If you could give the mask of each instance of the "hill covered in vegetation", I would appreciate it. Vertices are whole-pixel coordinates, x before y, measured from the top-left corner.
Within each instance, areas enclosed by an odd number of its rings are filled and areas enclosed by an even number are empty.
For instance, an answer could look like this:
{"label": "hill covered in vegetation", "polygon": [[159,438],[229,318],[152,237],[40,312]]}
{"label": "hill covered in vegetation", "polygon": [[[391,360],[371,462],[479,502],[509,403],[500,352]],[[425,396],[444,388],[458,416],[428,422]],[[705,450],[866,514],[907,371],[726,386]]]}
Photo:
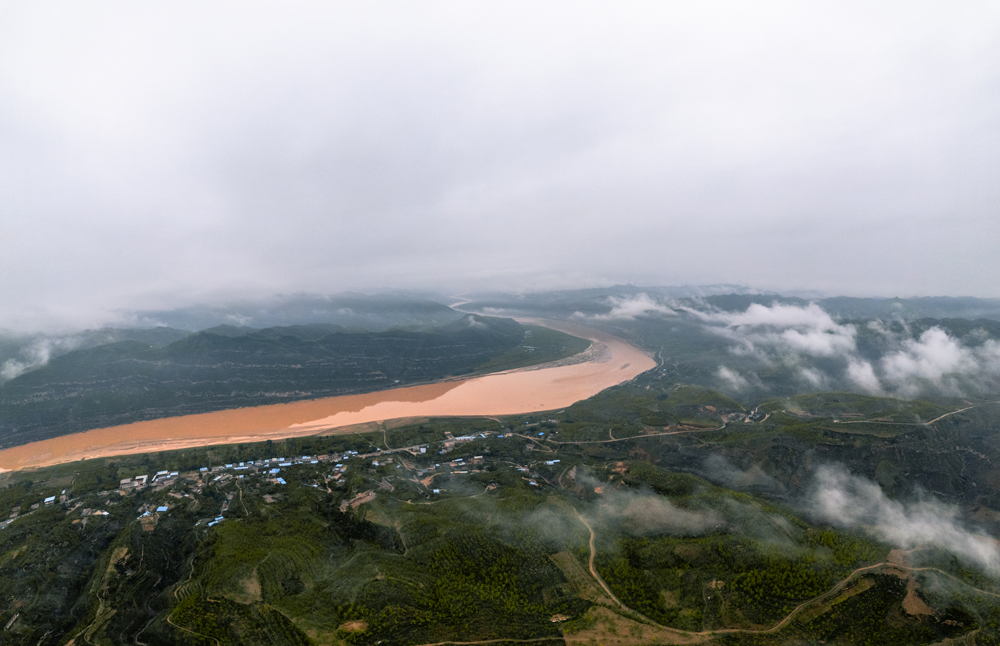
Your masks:
{"label": "hill covered in vegetation", "polygon": [[118,326],[74,331],[21,333],[0,329],[0,384],[68,352],[129,340],[162,347],[194,332],[214,328],[237,326],[258,329],[316,324],[375,332],[396,329],[421,331],[457,322],[464,314],[441,303],[415,295],[371,295],[349,293],[336,295],[293,295],[208,305],[193,305],[171,309],[124,312],[117,313]]}

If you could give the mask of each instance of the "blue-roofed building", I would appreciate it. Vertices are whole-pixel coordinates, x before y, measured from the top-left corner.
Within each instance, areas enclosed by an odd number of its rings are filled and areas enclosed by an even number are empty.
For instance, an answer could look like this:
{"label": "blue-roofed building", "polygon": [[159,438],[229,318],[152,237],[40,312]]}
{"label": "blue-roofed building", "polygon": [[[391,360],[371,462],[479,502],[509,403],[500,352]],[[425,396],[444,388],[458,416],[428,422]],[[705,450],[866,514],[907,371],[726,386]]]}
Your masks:
{"label": "blue-roofed building", "polygon": [[170,507],[166,506],[160,506],[155,510],[159,513],[163,513],[168,511]]}

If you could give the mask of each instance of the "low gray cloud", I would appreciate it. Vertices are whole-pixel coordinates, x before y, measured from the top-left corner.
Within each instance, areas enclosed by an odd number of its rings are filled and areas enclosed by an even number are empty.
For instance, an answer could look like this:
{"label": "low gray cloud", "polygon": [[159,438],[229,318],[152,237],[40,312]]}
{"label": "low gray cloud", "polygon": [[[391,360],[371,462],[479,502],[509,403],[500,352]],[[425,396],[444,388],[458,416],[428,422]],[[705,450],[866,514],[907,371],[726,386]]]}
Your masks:
{"label": "low gray cloud", "polygon": [[703,311],[689,310],[704,321],[717,325],[713,330],[731,340],[737,353],[757,355],[762,358],[801,355],[817,357],[834,357],[856,352],[856,327],[837,323],[828,313],[814,302],[804,306],[787,305],[778,303],[768,306],[754,303],[742,312]]}
{"label": "low gray cloud", "polygon": [[650,492],[627,490],[613,490],[605,494],[591,514],[599,522],[625,532],[638,535],[657,534],[665,533],[690,535],[703,533],[725,522],[721,515],[712,510],[692,510],[676,506],[666,498]]}
{"label": "low gray cloud", "polygon": [[879,362],[883,379],[892,390],[904,396],[912,397],[927,389],[960,396],[972,380],[994,380],[1000,376],[1000,344],[990,338],[975,348],[966,346],[939,327],[932,327],[922,333],[918,339],[906,339],[902,341],[902,349],[886,355]]}
{"label": "low gray cloud", "polygon": [[994,576],[1000,576],[1000,543],[982,532],[966,526],[960,519],[960,509],[929,497],[910,503],[888,499],[877,484],[851,474],[843,467],[825,466],[818,469],[807,502],[808,507],[816,520],[845,528],[862,528],[877,539],[902,549],[933,547],[955,555],[966,562],[977,566]]}
{"label": "low gray cloud", "polygon": [[691,509],[675,505],[670,500],[647,489],[634,489],[626,487],[617,487],[612,483],[600,481],[584,469],[577,467],[572,472],[571,478],[587,491],[602,491],[583,512],[592,524],[598,523],[616,531],[635,535],[670,534],[696,535],[701,534],[725,522],[724,517],[712,509]]}
{"label": "low gray cloud", "polygon": [[804,306],[776,303],[769,306],[753,304],[742,312],[725,312],[714,309],[683,309],[705,323],[708,330],[729,340],[732,354],[750,361],[750,369],[741,372],[730,366],[720,366],[716,375],[720,383],[729,390],[739,393],[759,384],[752,362],[761,367],[782,366],[792,373],[804,388],[814,390],[845,388],[875,394],[911,398],[923,393],[967,395],[985,392],[1000,386],[1000,342],[971,333],[972,344],[952,336],[940,326],[933,326],[916,337],[907,325],[894,332],[881,321],[868,322],[867,329],[877,337],[876,349],[878,356],[866,356],[858,349],[859,330],[855,324],[839,322],[814,302]]}
{"label": "low gray cloud", "polygon": [[863,391],[872,394],[883,394],[884,390],[878,377],[871,363],[859,358],[853,357],[848,360],[847,375],[850,382]]}
{"label": "low gray cloud", "polygon": [[722,455],[714,454],[706,459],[703,466],[706,476],[711,480],[729,488],[742,490],[750,488],[767,490],[774,492],[780,492],[784,490],[784,486],[772,477],[768,475],[757,465],[753,465],[746,470],[742,470],[728,462]]}
{"label": "low gray cloud", "polygon": [[21,340],[15,338],[7,342],[13,347],[9,352],[14,356],[8,356],[0,365],[0,383],[11,380],[32,369],[46,364],[52,356],[70,351],[79,346],[84,340],[74,335],[50,337],[38,337]]}
{"label": "low gray cloud", "polygon": [[738,392],[746,391],[751,385],[748,378],[725,366],[720,366],[717,371],[716,375],[723,385],[726,390]]}
{"label": "low gray cloud", "polygon": [[607,314],[587,315],[577,312],[574,317],[597,321],[633,320],[638,317],[651,316],[676,316],[677,312],[671,304],[660,302],[644,292],[631,297],[611,297],[607,300],[612,309]]}

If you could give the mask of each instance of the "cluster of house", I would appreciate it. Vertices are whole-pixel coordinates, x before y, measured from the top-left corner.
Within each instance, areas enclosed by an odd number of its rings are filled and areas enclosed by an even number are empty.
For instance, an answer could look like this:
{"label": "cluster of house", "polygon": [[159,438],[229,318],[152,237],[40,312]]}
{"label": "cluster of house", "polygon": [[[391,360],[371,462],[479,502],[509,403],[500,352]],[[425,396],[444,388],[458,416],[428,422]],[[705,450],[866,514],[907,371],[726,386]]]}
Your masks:
{"label": "cluster of house", "polygon": [[[483,456],[473,456],[468,463],[462,458],[457,458],[444,464],[452,469],[452,473],[457,474],[466,474],[470,472],[475,473],[482,471],[477,467],[483,464]],[[417,472],[418,476],[422,476],[433,469],[422,469]],[[435,468],[440,468],[442,464],[434,464]]]}
{"label": "cluster of house", "polygon": [[492,435],[492,432],[484,432],[476,434],[455,437],[449,432],[445,432],[445,440],[442,444],[442,449],[438,452],[441,454],[445,454],[454,450],[456,444],[469,442]]}
{"label": "cluster of house", "polygon": [[[426,453],[427,444],[388,450],[377,450],[373,452],[363,454],[353,450],[349,450],[339,454],[334,454],[311,456],[303,456],[299,458],[268,458],[228,464],[212,467],[203,467],[198,470],[202,474],[210,474],[230,471],[234,472],[247,471],[256,473],[263,470],[270,474],[278,474],[282,468],[300,464],[312,464],[336,462],[353,458],[365,458],[386,455],[398,452],[408,452],[418,454]],[[343,468],[343,464],[337,464],[337,468]]]}
{"label": "cluster of house", "polygon": [[151,505],[144,505],[140,509],[144,512],[136,519],[141,521],[141,519],[154,517],[154,513],[157,515],[154,519],[159,517],[160,514],[166,514],[169,510],[169,505],[160,505],[155,507],[155,512]]}
{"label": "cluster of house", "polygon": [[158,482],[161,484],[167,484],[167,481],[171,481],[177,478],[179,474],[178,472],[162,471],[158,471],[150,481],[148,475],[142,475],[131,478],[121,479],[119,489],[123,491],[141,488]]}
{"label": "cluster of house", "polygon": [[[283,485],[287,484],[284,478],[279,476],[281,469],[300,464],[314,464],[334,462],[338,460],[350,458],[361,455],[356,451],[348,451],[342,454],[336,454],[312,456],[303,456],[299,459],[295,458],[272,458],[227,464],[209,468],[204,466],[198,471],[202,474],[216,474],[211,482],[224,482],[234,477],[238,479],[250,474],[262,473],[268,476],[270,481]],[[337,468],[344,466],[337,463]]]}
{"label": "cluster of house", "polygon": [[0,529],[3,529],[15,520],[19,515],[20,510],[20,506],[16,506],[13,510],[8,518],[0,522]]}
{"label": "cluster of house", "polygon": [[[67,498],[66,490],[63,490],[59,496],[54,495],[44,498],[41,503],[35,503],[29,506],[28,513],[33,512],[43,506],[48,506],[56,503],[58,497],[59,503],[66,502]],[[0,530],[5,528],[20,516],[21,505],[16,505],[11,511],[7,519],[0,521]]]}
{"label": "cluster of house", "polygon": [[[345,463],[353,459],[370,459],[371,467],[383,467],[394,463],[393,453],[408,453],[414,456],[427,455],[429,444],[420,444],[402,448],[361,453],[351,450],[336,454],[311,456],[305,455],[300,458],[268,458],[201,468],[196,471],[182,473],[166,470],[158,471],[153,476],[141,475],[120,480],[119,492],[123,494],[146,487],[154,487],[156,491],[170,487],[179,478],[188,478],[196,484],[195,493],[200,492],[201,483],[207,482],[204,476],[213,476],[211,482],[224,482],[241,478],[251,474],[265,476],[269,482],[284,485],[288,482],[279,475],[283,468],[304,464],[334,463],[332,473],[324,479],[328,483],[342,483],[348,467]],[[430,485],[435,473],[448,472],[456,475],[481,472],[484,458],[481,454],[467,458],[458,458],[414,471],[424,485]],[[441,454],[452,451],[456,444],[468,442],[495,434],[489,432],[454,437],[449,432],[441,446]],[[148,530],[154,526],[159,516],[168,511],[168,506],[161,505],[155,509],[144,506],[138,510],[144,512],[136,518]],[[342,510],[357,507],[375,498],[375,490],[363,492],[341,503]],[[517,466],[529,483],[538,486],[537,477],[527,467]],[[0,530],[18,517],[21,507],[17,506],[12,511],[9,518],[0,522]],[[51,496],[31,506],[31,510],[55,503],[57,496]],[[109,515],[106,511],[85,509],[80,516]],[[205,520],[210,527],[224,521],[223,516]],[[415,468],[404,459],[396,467]],[[189,497],[189,493],[169,493],[176,498]],[[555,466],[560,460],[545,460],[546,466]],[[380,487],[393,489],[384,477]],[[65,502],[66,494],[63,490],[59,502]],[[440,493],[443,489],[432,489],[433,493]],[[228,501],[223,507],[224,512],[228,506]],[[111,492],[100,492],[104,495]]]}
{"label": "cluster of house", "polygon": [[[143,475],[122,479],[118,488],[122,493],[156,484],[167,486],[179,477],[188,477],[199,481],[204,476],[213,476],[210,481],[223,483],[229,480],[242,478],[250,474],[266,476],[268,480],[277,484],[286,485],[287,481],[279,475],[282,468],[303,464],[335,463],[332,474],[327,478],[327,482],[333,481],[341,482],[348,466],[341,462],[356,458],[367,458],[374,457],[373,466],[391,464],[393,459],[389,454],[400,452],[407,452],[414,455],[426,454],[428,445],[424,444],[389,450],[378,450],[363,454],[353,450],[332,454],[311,456],[305,455],[300,458],[279,457],[224,464],[212,467],[202,467],[197,471],[181,474],[176,471],[159,471],[150,479],[148,475]],[[208,524],[211,526],[222,521],[221,516]],[[138,519],[149,515],[148,512]]]}
{"label": "cluster of house", "polygon": [[[364,458],[376,457],[371,466],[378,466],[392,463],[392,458],[381,458],[392,453],[404,452],[416,455],[425,455],[430,444],[419,444],[402,448],[385,450],[377,449],[372,452],[366,453],[350,450],[337,454],[310,456],[306,455],[299,458],[268,458],[201,468],[196,472],[183,474],[185,476],[195,476],[214,475],[213,482],[224,482],[235,477],[241,478],[249,474],[266,473],[271,481],[280,484],[288,484],[279,474],[280,469],[300,464],[315,464],[327,462],[335,462],[334,474],[326,480],[340,480],[347,467],[339,461],[355,458]],[[159,471],[150,479],[147,475],[143,475],[122,479],[118,489],[123,492],[148,486],[158,483],[164,485],[181,475],[175,471]],[[486,432],[482,433],[454,437],[448,432],[440,453],[444,454],[453,450],[456,444],[467,442],[486,437],[493,433]],[[448,464],[454,468],[468,465],[459,459]],[[483,456],[475,456],[472,463],[481,462]],[[468,470],[458,470],[454,473],[468,473]]]}

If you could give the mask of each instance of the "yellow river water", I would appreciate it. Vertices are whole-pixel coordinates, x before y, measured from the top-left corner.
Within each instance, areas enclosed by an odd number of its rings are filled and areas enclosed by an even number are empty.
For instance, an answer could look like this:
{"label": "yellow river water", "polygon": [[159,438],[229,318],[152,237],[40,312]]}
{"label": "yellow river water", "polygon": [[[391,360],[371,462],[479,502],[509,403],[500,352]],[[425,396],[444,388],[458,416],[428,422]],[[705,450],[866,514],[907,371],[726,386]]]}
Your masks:
{"label": "yellow river water", "polygon": [[592,347],[574,362],[567,361],[458,380],[284,404],[260,406],[160,419],[86,431],[0,450],[0,471],[18,470],[92,458],[213,445],[267,440],[335,432],[339,428],[396,419],[453,416],[495,416],[561,409],[655,367],[655,360],[620,338],[583,326],[561,321],[525,319],[521,322],[543,325],[592,341]]}

